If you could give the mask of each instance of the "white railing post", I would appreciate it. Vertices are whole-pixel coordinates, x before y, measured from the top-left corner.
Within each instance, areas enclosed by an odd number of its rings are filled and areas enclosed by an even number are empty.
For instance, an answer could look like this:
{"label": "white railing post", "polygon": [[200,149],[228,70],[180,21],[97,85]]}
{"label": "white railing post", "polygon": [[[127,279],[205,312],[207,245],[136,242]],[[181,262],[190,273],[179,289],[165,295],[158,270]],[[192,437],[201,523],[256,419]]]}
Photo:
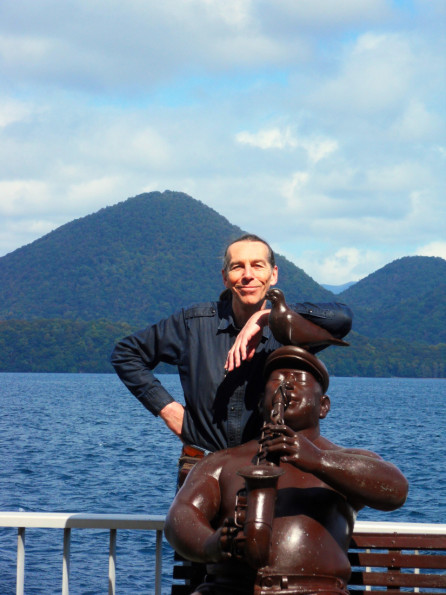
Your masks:
{"label": "white railing post", "polygon": [[155,595],[161,595],[162,566],[162,544],[163,534],[162,530],[157,530],[156,535],[156,548],[155,579]]}
{"label": "white railing post", "polygon": [[25,563],[25,527],[19,527],[18,530],[17,557],[17,570],[16,593],[18,595],[24,595],[24,585]]}
{"label": "white railing post", "polygon": [[110,529],[110,535],[109,558],[109,589],[108,591],[109,595],[115,595],[116,571],[116,547],[117,529]]}
{"label": "white railing post", "polygon": [[62,595],[69,595],[69,586],[70,564],[70,552],[71,532],[71,528],[65,528],[64,531],[63,557],[63,562],[62,585]]}

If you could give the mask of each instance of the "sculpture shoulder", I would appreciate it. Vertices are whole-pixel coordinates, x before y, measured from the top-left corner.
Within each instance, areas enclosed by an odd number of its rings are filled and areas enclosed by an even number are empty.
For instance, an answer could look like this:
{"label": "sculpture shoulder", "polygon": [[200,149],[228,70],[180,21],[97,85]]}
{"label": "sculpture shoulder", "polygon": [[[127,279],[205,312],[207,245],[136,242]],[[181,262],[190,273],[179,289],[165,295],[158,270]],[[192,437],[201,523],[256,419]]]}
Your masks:
{"label": "sculpture shoulder", "polygon": [[368,457],[379,460],[382,460],[382,457],[376,453],[365,449],[357,448],[352,448],[340,446],[333,443],[325,438],[321,436],[315,441],[315,445],[322,450],[329,450],[347,454],[359,455]]}

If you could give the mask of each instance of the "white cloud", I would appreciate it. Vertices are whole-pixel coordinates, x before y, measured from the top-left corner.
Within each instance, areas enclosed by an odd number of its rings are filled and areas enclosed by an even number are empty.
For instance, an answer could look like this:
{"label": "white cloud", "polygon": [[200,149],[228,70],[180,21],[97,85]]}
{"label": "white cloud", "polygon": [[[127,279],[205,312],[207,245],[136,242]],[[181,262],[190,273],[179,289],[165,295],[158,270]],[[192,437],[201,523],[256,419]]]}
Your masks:
{"label": "white cloud", "polygon": [[[363,278],[368,274],[380,268],[389,262],[377,251],[361,249],[354,247],[342,247],[332,253],[324,256],[319,251],[313,250],[304,250],[299,253],[298,257],[288,252],[287,257],[294,262],[320,283],[338,285],[353,281],[357,281]],[[277,249],[280,250],[280,243]]]}
{"label": "white cloud", "polygon": [[410,93],[410,87],[416,73],[417,57],[407,37],[397,34],[379,34],[368,32],[358,38],[352,46],[345,46],[337,75],[326,79],[312,95],[312,100],[317,102],[321,108],[325,104],[328,109],[351,113],[374,114],[397,109]]}
{"label": "white cloud", "polygon": [[417,0],[409,5],[383,0],[227,0],[148,1],[76,0],[66,3],[55,0],[3,0],[0,27],[0,73],[3,91],[0,100],[0,251],[7,252],[63,223],[146,190],[177,190],[186,192],[217,210],[233,223],[282,245],[300,267],[302,254],[307,254],[304,268],[319,281],[336,283],[332,273],[361,276],[393,259],[443,241],[446,204],[444,200],[445,110],[443,106],[445,58],[440,1]]}
{"label": "white cloud", "polygon": [[72,203],[86,203],[90,205],[96,202],[100,203],[105,199],[107,199],[119,183],[119,177],[105,177],[102,178],[84,181],[70,185],[66,191],[66,199]]}
{"label": "white cloud", "polygon": [[274,129],[262,130],[256,133],[241,132],[236,135],[237,142],[249,145],[263,149],[278,149],[295,148],[298,144],[296,139],[293,136],[289,127],[282,131],[277,128],[272,128]]}
{"label": "white cloud", "polygon": [[281,149],[279,150],[302,148],[307,152],[310,162],[315,163],[326,157],[338,149],[338,143],[332,139],[313,137],[315,138],[305,138],[293,133],[289,127],[282,129],[275,127],[261,130],[256,133],[242,132],[236,134],[236,141],[241,144],[245,144],[265,150],[272,149]]}
{"label": "white cloud", "polygon": [[309,173],[304,171],[299,171],[292,174],[291,180],[284,182],[281,189],[282,194],[287,200],[287,206],[291,209],[297,209],[301,212],[305,210],[304,199],[308,194],[305,190],[310,178]]}
{"label": "white cloud", "polygon": [[5,100],[0,99],[0,129],[16,122],[19,122],[26,119],[31,112],[31,108],[23,102],[19,101],[15,101],[11,99],[6,98]]}
{"label": "white cloud", "polygon": [[435,241],[420,247],[415,252],[416,255],[427,256],[436,256],[441,258],[446,259],[446,241]]}
{"label": "white cloud", "polygon": [[27,216],[32,213],[46,212],[49,204],[48,196],[49,194],[49,187],[47,183],[37,180],[12,180],[10,181],[0,181],[0,213],[6,217],[10,216],[14,217],[23,216]]}
{"label": "white cloud", "polygon": [[420,100],[412,98],[404,111],[395,121],[391,128],[391,134],[396,135],[404,141],[422,141],[424,140],[431,141],[437,138],[444,138],[445,125],[441,118],[436,113],[430,112]]}

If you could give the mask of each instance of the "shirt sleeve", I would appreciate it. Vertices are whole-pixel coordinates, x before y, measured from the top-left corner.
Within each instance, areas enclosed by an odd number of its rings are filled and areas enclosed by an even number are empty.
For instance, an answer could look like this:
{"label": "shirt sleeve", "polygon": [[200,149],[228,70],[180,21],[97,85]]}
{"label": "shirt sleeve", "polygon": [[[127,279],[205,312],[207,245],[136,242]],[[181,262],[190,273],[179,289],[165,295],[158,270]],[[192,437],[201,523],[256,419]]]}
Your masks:
{"label": "shirt sleeve", "polygon": [[351,310],[347,305],[340,303],[320,303],[316,304],[308,302],[294,304],[293,309],[300,315],[328,331],[337,339],[341,339],[348,334],[352,326],[353,314]]}
{"label": "shirt sleeve", "polygon": [[156,415],[168,404],[174,401],[172,397],[153,374],[152,370],[161,362],[177,365],[180,363],[181,355],[185,351],[186,339],[186,329],[183,310],[172,316],[123,339],[116,344],[111,356],[111,362],[117,374],[128,389],[150,412]]}

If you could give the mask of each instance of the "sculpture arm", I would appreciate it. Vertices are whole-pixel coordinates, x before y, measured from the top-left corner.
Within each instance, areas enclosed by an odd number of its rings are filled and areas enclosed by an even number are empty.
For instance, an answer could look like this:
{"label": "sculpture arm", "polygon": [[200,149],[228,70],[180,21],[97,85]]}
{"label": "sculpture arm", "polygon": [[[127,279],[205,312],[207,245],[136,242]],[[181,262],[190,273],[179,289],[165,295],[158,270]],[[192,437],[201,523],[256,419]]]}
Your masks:
{"label": "sculpture arm", "polygon": [[239,530],[230,519],[225,519],[222,526],[215,530],[210,523],[218,514],[220,506],[220,487],[216,474],[217,470],[212,460],[217,456],[213,455],[204,459],[194,467],[187,477],[186,481],[176,496],[167,514],[165,526],[165,534],[168,541],[177,552],[189,560],[205,563],[216,562],[229,557],[232,546],[232,542]]}
{"label": "sculpture arm", "polygon": [[385,511],[394,510],[403,505],[406,499],[408,490],[408,482],[396,466],[371,453],[359,453],[346,450],[321,450],[318,463],[313,473],[347,498],[357,510],[365,506]]}
{"label": "sculpture arm", "polygon": [[320,448],[300,432],[295,432],[286,426],[274,426],[276,438],[266,438],[263,445],[265,456],[269,453],[281,454],[280,461],[289,463],[306,472],[313,474],[334,489],[344,495],[356,510],[366,506],[382,510],[393,510],[403,505],[407,496],[408,484],[403,474],[392,464],[385,461],[378,455],[369,451],[354,449],[342,449],[327,442],[331,447],[325,448]]}

